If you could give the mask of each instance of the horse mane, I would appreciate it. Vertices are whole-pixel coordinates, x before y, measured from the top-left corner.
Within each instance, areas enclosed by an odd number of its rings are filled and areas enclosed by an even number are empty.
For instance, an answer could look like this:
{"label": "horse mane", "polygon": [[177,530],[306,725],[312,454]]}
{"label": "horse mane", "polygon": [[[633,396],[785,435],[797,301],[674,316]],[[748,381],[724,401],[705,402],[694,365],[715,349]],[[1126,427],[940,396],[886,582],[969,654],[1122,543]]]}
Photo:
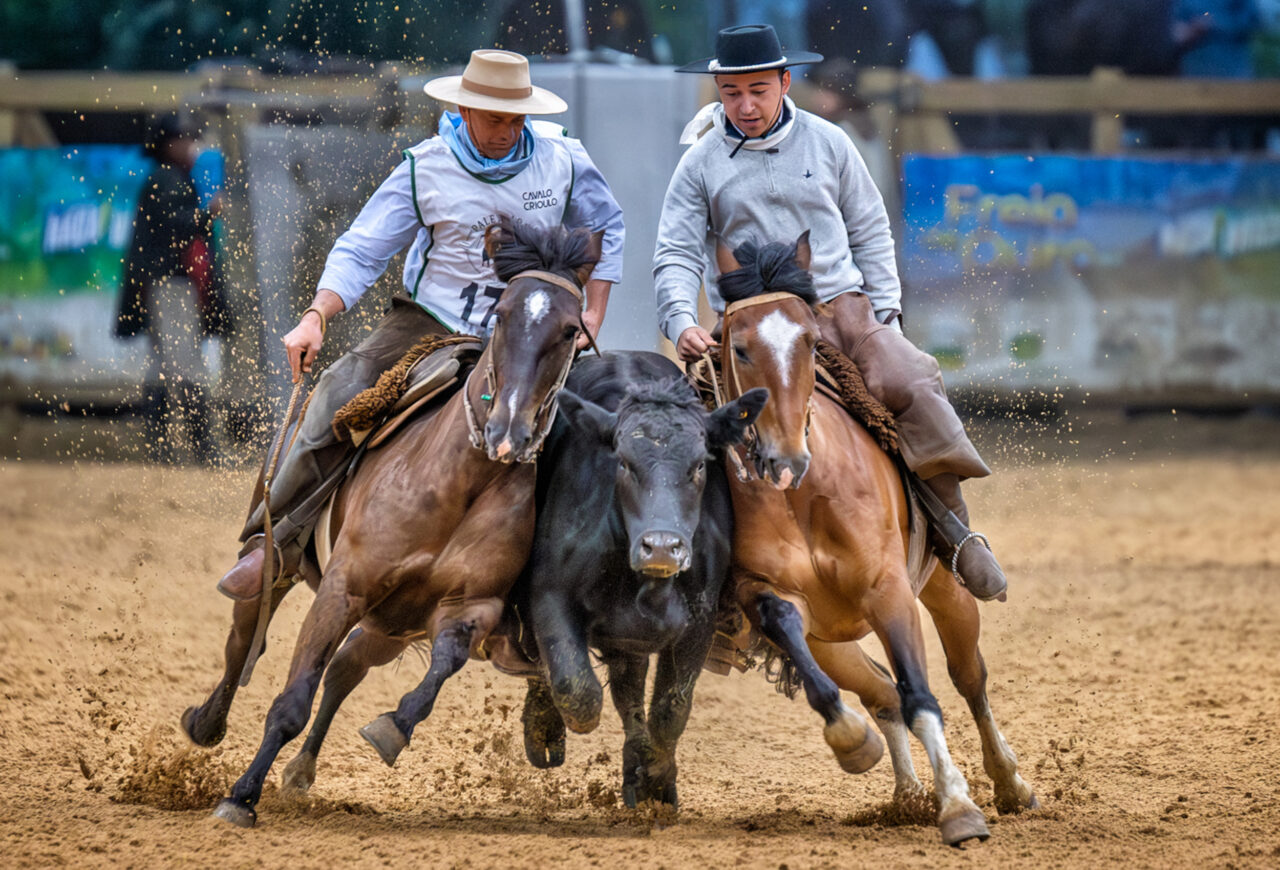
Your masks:
{"label": "horse mane", "polygon": [[493,264],[497,278],[505,283],[521,272],[528,270],[545,270],[573,279],[578,269],[597,261],[590,251],[591,233],[587,227],[570,228],[560,225],[547,229],[542,229],[502,214],[499,219],[498,228],[500,246],[493,257]]}
{"label": "horse mane", "polygon": [[661,380],[629,385],[618,406],[617,413],[619,417],[638,405],[664,405],[679,410],[686,410],[702,413],[703,406],[695,390],[685,378],[677,376]]}
{"label": "horse mane", "polygon": [[800,268],[795,261],[797,247],[796,243],[770,242],[762,245],[750,239],[734,249],[733,254],[741,268],[720,275],[717,283],[722,298],[728,304],[768,292],[787,292],[796,295],[812,306],[819,301],[810,273]]}

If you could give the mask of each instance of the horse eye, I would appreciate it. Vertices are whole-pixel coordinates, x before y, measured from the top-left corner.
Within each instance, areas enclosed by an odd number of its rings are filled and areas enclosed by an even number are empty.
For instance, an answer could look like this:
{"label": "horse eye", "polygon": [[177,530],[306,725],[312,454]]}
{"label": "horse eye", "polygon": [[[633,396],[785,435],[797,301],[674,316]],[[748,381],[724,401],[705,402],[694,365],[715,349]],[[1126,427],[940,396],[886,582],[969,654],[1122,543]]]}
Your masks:
{"label": "horse eye", "polygon": [[563,336],[563,340],[568,341],[576,339],[578,328],[577,326],[567,326],[564,331]]}
{"label": "horse eye", "polygon": [[735,345],[733,349],[736,357],[739,361],[748,362],[749,360],[748,356],[744,348]]}

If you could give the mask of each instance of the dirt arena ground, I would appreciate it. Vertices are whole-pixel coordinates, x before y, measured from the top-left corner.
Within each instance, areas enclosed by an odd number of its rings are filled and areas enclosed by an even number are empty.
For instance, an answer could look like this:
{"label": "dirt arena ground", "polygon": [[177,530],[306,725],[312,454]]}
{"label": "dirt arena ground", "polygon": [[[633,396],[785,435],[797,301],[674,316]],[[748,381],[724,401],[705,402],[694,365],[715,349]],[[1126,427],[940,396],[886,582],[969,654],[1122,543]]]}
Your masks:
{"label": "dirt arena ground", "polygon": [[[930,678],[944,710],[951,749],[991,822],[992,839],[960,852],[944,848],[933,827],[881,823],[893,780],[887,761],[858,778],[841,773],[822,741],[818,718],[800,701],[788,702],[758,675],[703,676],[680,754],[682,813],[674,826],[618,808],[620,731],[609,710],[595,734],[570,738],[568,763],[558,771],[535,771],[522,758],[519,715],[523,684],[474,661],[455,679],[394,770],[385,767],[355,732],[420,678],[423,664],[411,657],[370,676],[338,715],[310,797],[290,800],[269,784],[256,830],[238,830],[209,817],[209,811],[255,751],[266,706],[282,683],[290,647],[311,592],[296,590],[271,630],[272,649],[232,712],[227,740],[214,752],[188,748],[175,727],[182,708],[203,698],[219,672],[229,606],[212,585],[229,561],[252,475],[96,461],[101,426],[6,424],[0,469],[0,694],[0,853],[6,866],[550,866],[583,867],[1111,866],[1277,867],[1280,856],[1280,419],[1254,416],[1230,422],[1171,415],[1135,420],[1078,414],[1041,425],[987,422],[974,431],[999,473],[970,487],[971,503],[1012,577],[1010,602],[983,607],[992,707],[1044,809],[1014,817],[996,817],[975,731],[931,635]],[[294,752],[287,746],[271,782]]]}

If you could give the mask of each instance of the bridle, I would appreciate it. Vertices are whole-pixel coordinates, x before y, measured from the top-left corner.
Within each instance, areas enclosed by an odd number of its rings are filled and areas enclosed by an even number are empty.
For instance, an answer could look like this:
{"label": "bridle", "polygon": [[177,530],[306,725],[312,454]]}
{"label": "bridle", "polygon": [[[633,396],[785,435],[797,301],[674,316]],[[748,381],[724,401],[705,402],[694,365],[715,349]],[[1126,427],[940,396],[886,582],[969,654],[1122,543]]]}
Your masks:
{"label": "bridle", "polygon": [[[570,351],[555,382],[539,406],[534,418],[537,433],[529,446],[513,458],[518,463],[528,463],[534,461],[553,425],[558,408],[558,397],[577,355]],[[589,346],[600,356],[599,349],[582,319],[582,309],[585,302],[585,293],[578,283],[562,275],[547,270],[524,270],[508,280],[507,287],[522,278],[531,278],[556,287],[573,295],[579,307],[578,329],[589,337]],[[474,368],[463,386],[463,402],[470,443],[476,449],[484,450],[483,429],[470,397],[470,381],[475,373]],[[487,354],[485,372],[485,389],[482,398],[491,405],[496,391],[496,375],[491,354]],[[494,337],[504,324],[500,321],[494,329]]]}
{"label": "bridle", "polygon": [[[744,394],[731,339],[731,319],[734,314],[746,308],[788,300],[801,299],[794,294],[776,290],[736,301],[726,307],[722,322],[721,358],[727,381],[731,382],[736,395],[740,397]],[[758,466],[759,454],[759,437],[756,424],[752,423],[745,431],[743,444],[749,464],[744,464],[733,449],[727,451],[734,465],[738,480],[745,482],[754,479],[751,466]],[[715,368],[708,359],[708,369],[711,373],[712,385],[717,406],[722,406],[725,402],[715,375]],[[806,443],[809,435],[813,406],[812,393],[806,404],[804,430]]]}

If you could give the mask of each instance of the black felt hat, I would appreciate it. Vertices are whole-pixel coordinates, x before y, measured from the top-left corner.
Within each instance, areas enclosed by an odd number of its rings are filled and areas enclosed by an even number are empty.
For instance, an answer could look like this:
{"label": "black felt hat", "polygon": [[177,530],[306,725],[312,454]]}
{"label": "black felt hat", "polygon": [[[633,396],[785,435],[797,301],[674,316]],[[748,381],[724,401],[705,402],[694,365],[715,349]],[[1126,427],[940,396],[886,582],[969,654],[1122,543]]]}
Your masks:
{"label": "black felt hat", "polygon": [[729,27],[719,31],[716,42],[716,56],[677,67],[676,72],[719,74],[736,74],[783,68],[796,65],[817,63],[823,60],[823,55],[805,51],[784,52],[774,29],[771,25],[752,24]]}

